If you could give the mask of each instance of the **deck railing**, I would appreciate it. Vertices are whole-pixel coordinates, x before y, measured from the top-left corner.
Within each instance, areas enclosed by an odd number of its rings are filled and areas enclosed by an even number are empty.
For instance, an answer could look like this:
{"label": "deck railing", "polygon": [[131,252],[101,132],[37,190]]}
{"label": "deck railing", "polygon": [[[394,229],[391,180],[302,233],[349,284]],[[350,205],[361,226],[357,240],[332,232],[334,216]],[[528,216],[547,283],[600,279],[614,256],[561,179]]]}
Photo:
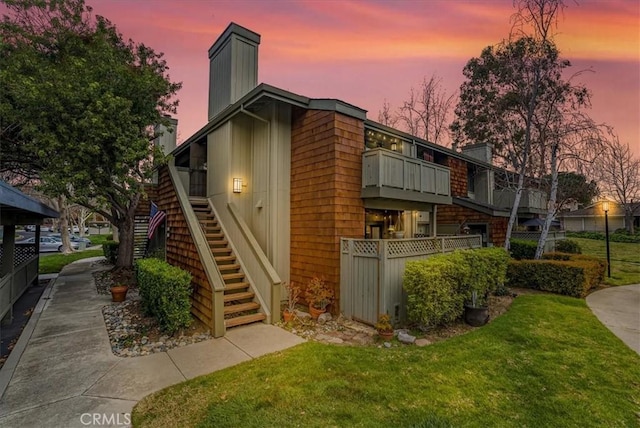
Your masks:
{"label": "deck railing", "polygon": [[425,258],[431,255],[462,249],[479,248],[483,245],[481,235],[456,236],[391,240],[371,239],[341,239],[341,269],[340,292],[341,312],[347,317],[374,325],[380,313],[388,313],[395,321],[406,320],[406,296],[401,285],[406,262]]}
{"label": "deck railing", "polygon": [[38,275],[38,256],[35,252],[35,245],[25,246],[21,246],[17,245],[14,260],[15,265],[13,272],[7,274],[0,278],[0,320],[4,318],[6,315],[11,313],[14,304],[22,295],[27,289],[31,283],[37,279]]}

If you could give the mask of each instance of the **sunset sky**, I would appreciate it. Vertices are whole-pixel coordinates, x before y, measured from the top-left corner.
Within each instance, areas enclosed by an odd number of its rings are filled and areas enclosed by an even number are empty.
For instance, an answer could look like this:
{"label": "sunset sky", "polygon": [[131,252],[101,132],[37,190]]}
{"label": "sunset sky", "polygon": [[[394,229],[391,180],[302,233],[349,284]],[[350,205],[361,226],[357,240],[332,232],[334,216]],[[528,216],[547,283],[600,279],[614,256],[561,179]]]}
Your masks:
{"label": "sunset sky", "polygon": [[[367,110],[369,119],[377,120],[378,112],[386,98],[394,109],[400,105],[412,86],[418,86],[425,76],[439,75],[448,92],[457,91],[463,80],[462,69],[470,58],[479,55],[484,47],[500,42],[510,32],[510,16],[515,12],[511,0],[442,1],[438,0],[408,1],[298,1],[112,0],[87,0],[97,14],[109,18],[125,36],[165,53],[172,80],[184,82],[179,94],[178,128],[180,141],[187,138],[207,122],[208,63],[207,50],[232,20],[262,35],[259,51],[259,82],[266,83],[309,97],[337,98]],[[592,119],[613,126],[623,142],[628,142],[640,155],[640,2],[635,0],[567,0],[568,7],[560,19],[556,41],[564,57],[572,61],[574,71],[589,69],[579,80],[592,90]]]}

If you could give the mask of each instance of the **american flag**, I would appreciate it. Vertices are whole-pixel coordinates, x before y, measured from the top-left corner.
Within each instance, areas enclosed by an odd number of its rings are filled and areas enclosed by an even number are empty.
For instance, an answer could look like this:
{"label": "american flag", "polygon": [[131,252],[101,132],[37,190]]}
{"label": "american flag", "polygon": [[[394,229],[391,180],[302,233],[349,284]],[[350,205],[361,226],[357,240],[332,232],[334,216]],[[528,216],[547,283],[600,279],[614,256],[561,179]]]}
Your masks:
{"label": "american flag", "polygon": [[157,205],[153,202],[151,202],[150,217],[149,222],[148,235],[148,239],[151,239],[157,229],[166,217],[166,213],[163,211],[159,211]]}

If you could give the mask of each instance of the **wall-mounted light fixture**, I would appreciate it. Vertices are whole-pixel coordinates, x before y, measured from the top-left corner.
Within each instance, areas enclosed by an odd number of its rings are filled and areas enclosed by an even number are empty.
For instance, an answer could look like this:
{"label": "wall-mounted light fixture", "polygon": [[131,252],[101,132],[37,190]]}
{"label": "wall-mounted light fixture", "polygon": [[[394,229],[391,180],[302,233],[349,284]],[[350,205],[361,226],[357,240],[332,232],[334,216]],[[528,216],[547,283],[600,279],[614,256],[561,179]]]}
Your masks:
{"label": "wall-mounted light fixture", "polygon": [[395,142],[391,144],[391,150],[393,151],[397,151],[397,142],[396,144]]}
{"label": "wall-mounted light fixture", "polygon": [[240,193],[242,192],[243,182],[242,178],[233,178],[233,193]]}

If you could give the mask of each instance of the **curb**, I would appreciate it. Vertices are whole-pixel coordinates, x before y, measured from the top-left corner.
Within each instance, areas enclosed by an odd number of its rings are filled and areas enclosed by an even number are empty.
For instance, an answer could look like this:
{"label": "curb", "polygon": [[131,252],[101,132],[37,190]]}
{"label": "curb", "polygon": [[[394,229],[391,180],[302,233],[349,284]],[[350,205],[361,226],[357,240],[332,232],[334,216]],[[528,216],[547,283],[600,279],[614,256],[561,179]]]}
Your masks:
{"label": "curb", "polygon": [[50,279],[49,283],[43,292],[28,322],[24,328],[17,342],[5,363],[0,370],[0,399],[2,398],[13,376],[14,372],[27,345],[33,333],[46,304],[52,293],[53,286],[57,278],[57,275]]}

